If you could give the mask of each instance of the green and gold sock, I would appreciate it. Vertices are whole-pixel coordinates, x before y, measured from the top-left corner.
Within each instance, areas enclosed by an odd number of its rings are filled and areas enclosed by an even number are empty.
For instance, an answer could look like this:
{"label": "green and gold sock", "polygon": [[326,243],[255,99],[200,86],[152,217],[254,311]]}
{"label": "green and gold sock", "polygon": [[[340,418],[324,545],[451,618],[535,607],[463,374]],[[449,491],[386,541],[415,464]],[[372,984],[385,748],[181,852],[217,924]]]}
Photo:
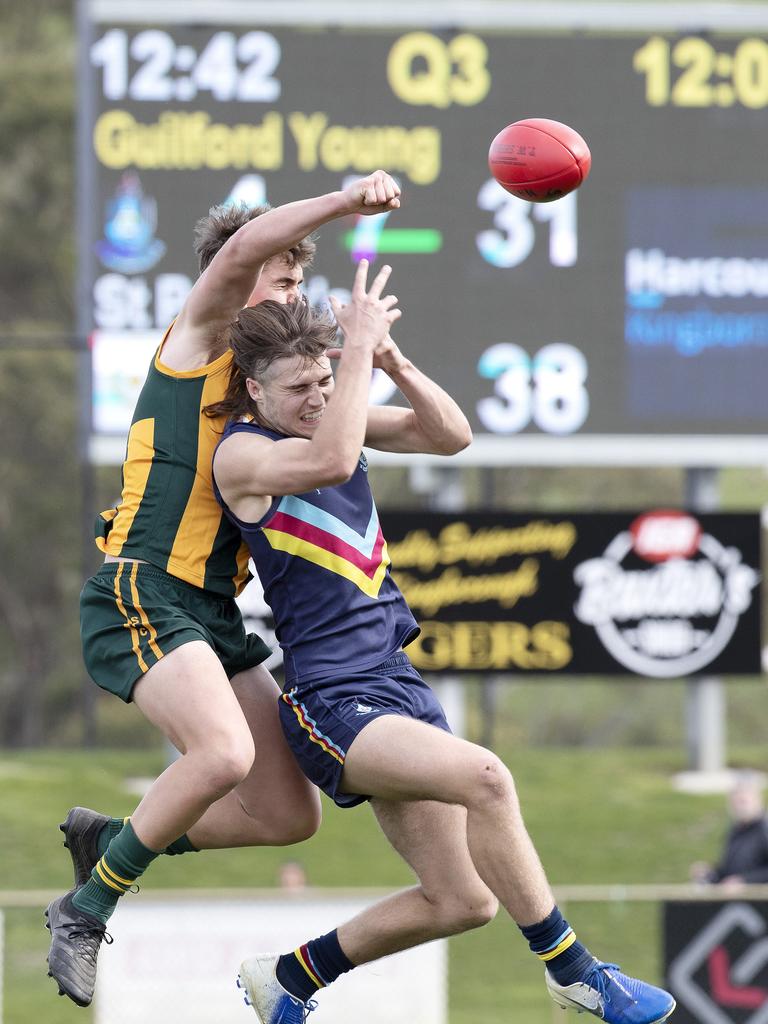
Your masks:
{"label": "green and gold sock", "polygon": [[192,843],[186,833],[170,844],[164,849],[163,853],[170,856],[193,852],[201,852]]}
{"label": "green and gold sock", "polygon": [[[112,818],[102,829],[97,838],[97,846],[99,857],[103,856],[107,849],[111,840],[120,833],[130,818]],[[162,853],[170,856],[199,851],[192,843],[186,833],[162,850]]]}
{"label": "green and gold sock", "polygon": [[120,818],[112,817],[109,821],[101,830],[97,838],[97,848],[99,857],[103,856],[107,849],[111,840],[117,836],[122,830],[125,824],[129,821],[129,817]]}
{"label": "green and gold sock", "polygon": [[74,894],[73,904],[80,910],[93,916],[106,923],[116,907],[119,898],[129,891],[146,869],[160,854],[148,848],[138,838],[129,820],[117,836],[113,838],[92,871],[90,880]]}

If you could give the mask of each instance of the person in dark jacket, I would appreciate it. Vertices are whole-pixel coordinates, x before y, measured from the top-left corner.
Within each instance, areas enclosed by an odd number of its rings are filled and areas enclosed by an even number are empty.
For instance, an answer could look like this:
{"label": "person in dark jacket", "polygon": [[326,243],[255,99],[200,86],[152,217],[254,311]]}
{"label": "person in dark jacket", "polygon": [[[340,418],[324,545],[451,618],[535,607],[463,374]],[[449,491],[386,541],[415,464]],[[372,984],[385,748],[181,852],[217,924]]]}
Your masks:
{"label": "person in dark jacket", "polygon": [[768,817],[765,806],[761,781],[756,775],[745,775],[740,777],[728,795],[728,811],[731,822],[720,859],[714,866],[699,861],[691,866],[691,876],[693,880],[705,884],[714,884],[734,887],[745,884],[768,884]]}

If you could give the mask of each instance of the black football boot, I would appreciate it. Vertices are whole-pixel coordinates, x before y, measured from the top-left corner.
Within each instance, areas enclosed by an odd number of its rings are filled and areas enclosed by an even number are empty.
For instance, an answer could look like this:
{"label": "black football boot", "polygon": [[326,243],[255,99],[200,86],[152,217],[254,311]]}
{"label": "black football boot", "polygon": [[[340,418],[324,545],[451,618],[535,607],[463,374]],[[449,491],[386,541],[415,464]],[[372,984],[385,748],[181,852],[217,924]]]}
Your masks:
{"label": "black football boot", "polygon": [[91,1003],[95,986],[98,954],[102,941],[112,943],[112,938],[106,931],[105,925],[98,919],[77,909],[71,901],[76,890],[71,890],[50,903],[45,912],[46,926],[51,931],[51,944],[47,959],[49,969],[47,974],[58,983],[60,995],[66,995],[79,1006],[87,1006]]}
{"label": "black football boot", "polygon": [[69,849],[75,876],[74,881],[76,890],[87,882],[95,865],[99,859],[97,840],[101,830],[111,821],[110,817],[84,807],[74,807],[69,812],[65,821],[58,826],[65,836],[64,846]]}

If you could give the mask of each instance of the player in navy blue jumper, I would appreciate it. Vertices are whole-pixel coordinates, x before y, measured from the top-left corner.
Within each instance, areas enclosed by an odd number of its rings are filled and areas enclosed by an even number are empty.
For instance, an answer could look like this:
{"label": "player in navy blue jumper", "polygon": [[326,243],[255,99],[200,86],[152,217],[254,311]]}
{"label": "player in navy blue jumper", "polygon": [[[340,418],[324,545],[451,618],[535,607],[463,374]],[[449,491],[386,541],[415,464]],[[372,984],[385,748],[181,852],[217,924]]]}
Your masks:
{"label": "player in navy blue jumper", "polygon": [[[279,709],[286,738],[305,774],[343,807],[369,800],[385,835],[418,875],[419,885],[387,898],[333,931],[283,955],[259,955],[243,962],[238,981],[263,1024],[300,1024],[314,1006],[313,993],[357,965],[412,946],[488,923],[501,902],[545,965],[546,985],[555,1002],[594,1013],[613,1024],[655,1024],[666,1019],[676,1005],[669,993],[629,977],[589,954],[560,913],[522,819],[513,780],[506,766],[491,752],[451,734],[436,696],[413,669],[404,650],[419,628],[387,569],[389,561],[368,482],[363,445],[393,451],[453,454],[471,443],[471,430],[457,403],[402,355],[388,333],[399,313],[395,296],[381,296],[390,272],[385,266],[367,288],[367,263],[360,262],[349,306],[331,303],[345,338],[335,382],[330,367],[336,327],[301,303],[290,307],[267,303],[241,312],[229,335],[236,367],[227,396],[211,410],[232,417],[214,456],[214,488],[226,512],[247,541],[273,612],[287,672]],[[373,366],[386,371],[410,404],[410,408],[368,407],[368,387]]]}

